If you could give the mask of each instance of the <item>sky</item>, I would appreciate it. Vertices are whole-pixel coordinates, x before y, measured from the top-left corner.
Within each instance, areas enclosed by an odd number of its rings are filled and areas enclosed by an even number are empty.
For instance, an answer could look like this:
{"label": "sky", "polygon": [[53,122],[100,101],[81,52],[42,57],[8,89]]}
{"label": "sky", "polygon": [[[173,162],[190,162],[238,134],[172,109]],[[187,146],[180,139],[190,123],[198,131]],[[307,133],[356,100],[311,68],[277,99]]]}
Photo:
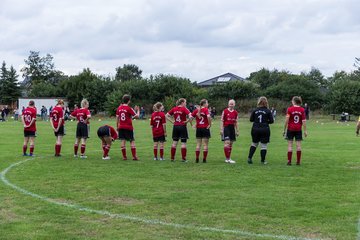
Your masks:
{"label": "sky", "polygon": [[85,68],[89,68],[98,75],[115,76],[115,68],[127,64],[136,64],[143,72],[143,78],[162,73],[185,77],[198,82],[229,72],[245,78],[262,68],[284,70],[297,74],[301,72],[309,72],[312,67],[319,69],[325,76],[331,76],[336,71],[354,71],[355,57],[360,57],[360,1],[354,0],[184,0],[0,0],[0,61],[5,61],[8,67],[12,65],[18,72],[25,65],[24,60],[28,58],[30,51],[39,51],[41,56],[51,54],[54,58],[55,68],[69,75],[76,75]]}

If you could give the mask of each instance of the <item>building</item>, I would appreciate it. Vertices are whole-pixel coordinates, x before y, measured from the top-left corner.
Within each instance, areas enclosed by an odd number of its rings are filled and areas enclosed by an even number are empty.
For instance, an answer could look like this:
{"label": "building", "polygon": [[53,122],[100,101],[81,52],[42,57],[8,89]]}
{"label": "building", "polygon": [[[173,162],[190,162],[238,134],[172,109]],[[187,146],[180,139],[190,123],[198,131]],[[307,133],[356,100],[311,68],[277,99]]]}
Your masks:
{"label": "building", "polygon": [[[66,106],[68,105],[68,101],[63,97],[59,97],[47,98],[48,97],[29,98],[25,97],[27,98],[19,98],[18,101],[18,107],[20,110],[21,111],[23,107],[27,107],[30,100],[32,100],[35,102],[35,106],[37,109],[37,114],[40,115],[42,106],[45,106],[48,111],[51,106],[52,108],[56,106],[58,99],[63,99],[65,103],[65,107]],[[49,115],[49,110],[48,113]]]}
{"label": "building", "polygon": [[219,76],[203,81],[199,83],[198,82],[198,86],[203,87],[208,87],[212,86],[216,84],[223,84],[232,81],[247,81],[247,80],[232,73],[226,73]]}

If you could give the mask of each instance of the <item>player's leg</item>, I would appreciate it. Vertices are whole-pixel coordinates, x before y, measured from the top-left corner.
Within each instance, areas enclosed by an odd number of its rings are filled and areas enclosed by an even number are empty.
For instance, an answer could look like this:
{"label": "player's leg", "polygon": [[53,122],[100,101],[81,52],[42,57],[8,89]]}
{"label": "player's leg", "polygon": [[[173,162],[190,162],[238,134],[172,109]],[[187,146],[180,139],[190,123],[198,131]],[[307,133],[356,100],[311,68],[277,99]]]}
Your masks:
{"label": "player's leg", "polygon": [[60,135],[56,136],[55,152],[55,156],[60,156],[61,149],[62,143],[63,135]]}
{"label": "player's leg", "polygon": [[224,146],[225,162],[226,162],[230,160],[230,145],[231,141],[229,140],[225,140],[224,142]]}
{"label": "player's leg", "polygon": [[75,140],[74,147],[74,157],[78,157],[78,149],[81,138],[77,137]]}
{"label": "player's leg", "polygon": [[134,161],[138,160],[138,158],[136,152],[136,148],[135,141],[134,139],[130,141],[131,153],[132,151],[133,160],[136,160]]}
{"label": "player's leg", "polygon": [[263,164],[267,164],[267,161],[264,159],[266,159],[267,149],[267,143],[265,143],[261,142],[260,147],[261,163]]}
{"label": "player's leg", "polygon": [[299,140],[297,141],[296,142],[297,157],[297,161],[296,164],[299,165],[300,165],[302,152],[301,147],[301,141]]}
{"label": "player's leg", "polygon": [[199,161],[200,150],[201,148],[202,142],[202,138],[197,138],[196,141],[196,152],[195,150],[196,156],[196,163],[200,162]]}
{"label": "player's leg", "polygon": [[161,141],[160,144],[160,160],[164,160],[164,141]]}
{"label": "player's leg", "polygon": [[186,158],[187,152],[186,139],[181,139],[181,148],[182,162],[186,162],[187,161]]}
{"label": "player's leg", "polygon": [[207,162],[208,148],[209,138],[204,138],[202,139],[203,147],[203,163],[206,163]]}
{"label": "player's leg", "polygon": [[293,145],[293,139],[289,140],[288,141],[288,152],[287,150],[288,161],[287,165],[291,165],[292,158],[292,154],[293,150],[292,151]]}
{"label": "player's leg", "polygon": [[85,156],[86,146],[86,139],[87,139],[86,137],[82,137],[81,140],[81,150],[80,148],[81,153],[80,158],[87,158],[86,154]]}
{"label": "player's leg", "polygon": [[104,136],[102,140],[103,143],[102,143],[104,147],[103,148],[103,160],[108,160],[111,158],[108,156],[111,146],[112,142],[112,138],[109,136]]}
{"label": "player's leg", "polygon": [[27,146],[29,142],[29,137],[27,136],[24,137],[23,148],[23,156],[27,156]]}
{"label": "player's leg", "polygon": [[154,141],[153,149],[154,159],[154,160],[158,160],[158,152],[159,142],[158,141]]}
{"label": "player's leg", "polygon": [[177,140],[173,140],[171,147],[171,161],[174,161],[175,159],[176,150],[178,142],[178,140],[176,141]]}
{"label": "player's leg", "polygon": [[255,152],[258,146],[259,142],[255,142],[253,141],[250,146],[248,157],[248,164],[252,164],[253,163],[252,159]]}
{"label": "player's leg", "polygon": [[30,152],[30,156],[34,156],[33,155],[35,144],[35,136],[30,136],[29,138],[30,150],[29,154]]}
{"label": "player's leg", "polygon": [[120,143],[122,155],[123,156],[123,160],[127,160],[126,147],[126,141],[125,139],[121,139],[121,143]]}

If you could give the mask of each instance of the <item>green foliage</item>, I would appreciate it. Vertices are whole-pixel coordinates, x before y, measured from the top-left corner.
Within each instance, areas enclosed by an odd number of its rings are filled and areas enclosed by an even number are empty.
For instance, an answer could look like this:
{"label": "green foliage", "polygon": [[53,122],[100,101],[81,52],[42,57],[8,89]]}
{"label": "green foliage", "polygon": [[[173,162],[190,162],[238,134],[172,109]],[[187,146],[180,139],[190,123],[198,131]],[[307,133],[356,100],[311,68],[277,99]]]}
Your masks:
{"label": "green foliage", "polygon": [[360,81],[353,81],[349,79],[340,81],[336,81],[332,86],[327,96],[327,101],[328,105],[326,107],[327,110],[332,113],[336,113],[347,112],[351,114],[360,114],[360,106],[359,102],[360,96]]}
{"label": "green foliage", "polygon": [[2,66],[0,70],[0,102],[4,104],[10,104],[16,101],[21,94],[20,92],[20,88],[17,82],[18,76],[15,69],[11,66],[9,71],[6,67],[6,65],[5,61],[3,61]]}
{"label": "green foliage", "polygon": [[115,80],[119,81],[124,82],[132,80],[137,80],[141,79],[142,70],[139,69],[139,67],[133,64],[124,64],[123,67],[117,67],[116,70]]}
{"label": "green foliage", "polygon": [[258,94],[258,86],[255,84],[251,82],[236,81],[232,81],[225,84],[218,84],[213,87],[209,87],[209,99],[216,99],[220,98],[227,99],[247,99],[256,97]]}

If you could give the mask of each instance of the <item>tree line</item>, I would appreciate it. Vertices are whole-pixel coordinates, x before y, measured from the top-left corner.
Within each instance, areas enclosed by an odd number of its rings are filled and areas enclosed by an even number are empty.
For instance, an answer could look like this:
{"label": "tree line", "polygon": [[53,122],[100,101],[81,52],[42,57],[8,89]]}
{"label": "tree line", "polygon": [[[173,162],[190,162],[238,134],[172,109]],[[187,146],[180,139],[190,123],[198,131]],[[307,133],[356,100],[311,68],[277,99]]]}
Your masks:
{"label": "tree line", "polygon": [[67,76],[61,71],[56,69],[53,58],[50,54],[41,57],[39,52],[31,51],[29,57],[25,60],[25,66],[21,70],[23,81],[18,82],[19,77],[12,65],[9,69],[4,60],[0,72],[0,104],[10,104],[20,97],[63,97],[68,100],[70,106],[77,104],[84,98],[88,99],[92,109],[96,112],[106,112],[113,115],[124,94],[131,94],[134,104],[144,106],[150,113],[153,103],[158,101],[163,102],[166,109],[170,109],[178,98],[183,97],[187,99],[189,103],[197,103],[204,98],[208,99],[210,105],[220,109],[226,107],[227,100],[232,98],[236,100],[240,112],[247,113],[256,105],[256,99],[263,95],[268,97],[270,104],[280,111],[284,111],[289,104],[292,96],[299,95],[313,110],[318,109],[326,113],[334,113],[347,112],[353,114],[360,114],[360,106],[358,102],[360,98],[360,58],[355,58],[354,72],[337,71],[330,77],[325,77],[320,70],[313,68],[308,72],[303,72],[299,74],[294,74],[288,71],[275,69],[271,70],[264,68],[250,74],[245,81],[233,81],[223,84],[217,84],[208,88],[202,88],[189,79],[169,74],[157,74],[146,78],[142,76],[142,70],[134,64],[125,64],[116,68],[114,76],[106,76],[95,74],[88,67],[75,75]]}

